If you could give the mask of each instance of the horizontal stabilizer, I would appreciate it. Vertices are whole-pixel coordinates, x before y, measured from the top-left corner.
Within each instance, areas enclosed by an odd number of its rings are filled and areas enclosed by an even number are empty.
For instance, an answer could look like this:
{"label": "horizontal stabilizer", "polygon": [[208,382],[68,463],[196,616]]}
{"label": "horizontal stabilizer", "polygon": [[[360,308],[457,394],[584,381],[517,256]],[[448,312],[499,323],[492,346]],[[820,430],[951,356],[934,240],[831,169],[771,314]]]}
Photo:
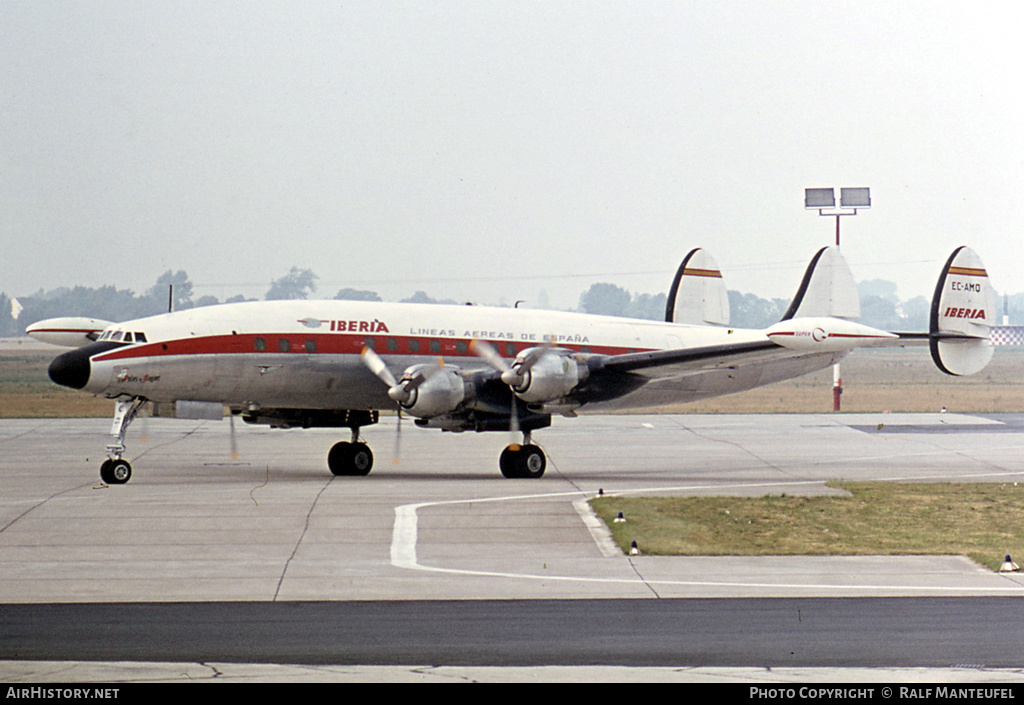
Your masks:
{"label": "horizontal stabilizer", "polygon": [[997,312],[995,296],[983,263],[976,253],[966,247],[958,247],[950,256],[940,274],[932,301],[929,335],[932,358],[939,369],[951,375],[970,375],[984,368],[994,354],[989,339],[990,326],[995,325]]}
{"label": "horizontal stabilizer", "polygon": [[666,322],[701,325],[728,325],[730,316],[728,296],[720,270],[711,256],[704,249],[696,248],[688,253],[679,266],[669,292],[666,309]]}
{"label": "horizontal stabilizer", "polygon": [[829,317],[854,320],[860,317],[859,296],[855,282],[849,267],[837,247],[827,247],[818,251],[809,264],[796,295],[782,320]]}
{"label": "horizontal stabilizer", "polygon": [[111,322],[92,318],[80,317],[62,317],[39,321],[27,327],[26,332],[32,338],[51,344],[66,347],[80,347],[94,342],[104,330],[112,324]]}

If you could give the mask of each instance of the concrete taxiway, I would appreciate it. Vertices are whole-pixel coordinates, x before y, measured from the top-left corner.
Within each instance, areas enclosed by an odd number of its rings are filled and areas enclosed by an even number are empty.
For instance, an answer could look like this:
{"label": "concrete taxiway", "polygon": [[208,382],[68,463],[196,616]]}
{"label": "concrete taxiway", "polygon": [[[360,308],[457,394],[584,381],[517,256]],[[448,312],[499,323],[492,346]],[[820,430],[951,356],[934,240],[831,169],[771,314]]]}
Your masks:
{"label": "concrete taxiway", "polygon": [[[596,494],[807,494],[832,492],[824,483],[831,479],[1024,482],[1024,415],[981,416],[950,413],[722,416],[597,416],[562,420],[534,437],[548,452],[549,466],[542,480],[506,480],[497,471],[497,455],[510,438],[504,434],[446,434],[403,425],[397,449],[394,417],[363,431],[376,454],[375,470],[366,478],[332,477],[326,468],[326,451],[341,436],[331,431],[236,426],[239,457],[231,458],[230,423],[141,418],[131,427],[127,454],[135,473],[125,486],[105,486],[98,477],[109,420],[0,420],[0,604],[358,601],[407,600],[836,597],[1024,597],[1024,575],[994,573],[962,557],[838,557],[674,558],[622,555],[585,503]],[[8,660],[7,673],[22,667],[36,679],[46,670]],[[1024,537],[1014,537],[1004,550],[1024,556]]]}
{"label": "concrete taxiway", "polygon": [[[394,418],[364,431],[377,456],[375,470],[366,478],[335,478],[326,469],[324,457],[337,435],[328,431],[237,428],[239,459],[230,456],[229,423],[141,418],[133,427],[128,444],[135,477],[125,486],[105,486],[97,477],[109,423],[104,420],[4,420],[0,430],[0,602],[436,599],[512,598],[929,595],[1024,595],[1024,575],[993,573],[961,557],[847,557],[673,558],[621,555],[585,503],[596,494],[669,493],[793,494],[825,492],[828,479],[1024,481],[1024,416],[844,414],[775,416],[597,416],[561,421],[538,435],[550,458],[542,480],[505,480],[496,469],[496,455],[508,439],[504,434],[444,434],[405,426],[394,464]],[[1024,554],[1024,545],[1008,545],[1005,552]]]}

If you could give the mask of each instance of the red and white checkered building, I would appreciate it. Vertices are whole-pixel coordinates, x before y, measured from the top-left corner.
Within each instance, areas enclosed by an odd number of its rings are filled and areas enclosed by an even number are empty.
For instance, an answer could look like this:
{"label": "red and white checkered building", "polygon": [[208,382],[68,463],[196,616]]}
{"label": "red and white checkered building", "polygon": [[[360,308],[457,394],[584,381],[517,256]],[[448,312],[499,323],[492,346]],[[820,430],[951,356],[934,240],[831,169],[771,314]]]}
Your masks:
{"label": "red and white checkered building", "polygon": [[992,344],[998,346],[1019,346],[1024,345],[1024,326],[993,326],[990,331],[990,339]]}

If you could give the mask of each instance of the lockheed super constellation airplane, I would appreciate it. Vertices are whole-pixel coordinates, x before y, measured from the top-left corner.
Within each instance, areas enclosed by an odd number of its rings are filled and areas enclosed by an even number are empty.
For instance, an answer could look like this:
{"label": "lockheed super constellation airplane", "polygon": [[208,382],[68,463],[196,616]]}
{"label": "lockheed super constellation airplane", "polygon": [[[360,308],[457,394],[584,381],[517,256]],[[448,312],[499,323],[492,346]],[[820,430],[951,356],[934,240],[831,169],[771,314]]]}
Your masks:
{"label": "lockheed super constellation airplane", "polygon": [[499,467],[504,477],[537,478],[544,473],[547,458],[530,434],[550,425],[553,413],[573,418],[578,412],[656,407],[742,391],[832,366],[855,347],[927,344],[938,369],[957,376],[982,370],[992,356],[988,332],[995,319],[995,298],[981,260],[964,246],[953,252],[940,273],[932,303],[929,332],[893,333],[858,324],[859,301],[854,279],[836,247],[820,249],[809,264],[796,295],[781,321],[763,330],[729,328],[728,296],[718,267],[706,252],[696,248],[685,257],[672,283],[664,322],[562,312],[469,306],[297,300],[236,303],[190,309],[119,323],[83,318],[42,320],[26,329],[36,339],[77,348],[59,355],[48,368],[51,379],[58,384],[116,400],[111,442],[100,475],[108,485],[128,482],[132,467],[123,457],[126,428],[148,401],[183,418],[222,418],[225,407],[249,423],[285,427],[350,428],[352,440],[335,443],[326,464],[334,475],[366,475],[374,459],[359,430],[378,421],[380,410],[395,410],[416,418],[416,425],[448,431],[510,431],[522,434],[523,442],[510,444],[500,455]]}

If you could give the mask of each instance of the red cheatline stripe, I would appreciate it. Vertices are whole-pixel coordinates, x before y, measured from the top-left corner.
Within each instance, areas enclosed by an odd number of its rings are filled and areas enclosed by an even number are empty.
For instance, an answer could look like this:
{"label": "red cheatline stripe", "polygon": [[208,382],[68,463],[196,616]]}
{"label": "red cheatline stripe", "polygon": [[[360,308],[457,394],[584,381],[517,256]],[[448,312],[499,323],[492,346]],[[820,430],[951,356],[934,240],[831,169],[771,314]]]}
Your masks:
{"label": "red cheatline stripe", "polygon": [[[455,338],[437,338],[372,334],[312,334],[295,332],[225,335],[177,339],[144,344],[129,345],[97,355],[95,361],[112,361],[181,355],[248,354],[301,354],[305,355],[344,354],[358,355],[367,344],[368,339],[373,339],[375,351],[384,356],[436,356],[477,358],[470,348],[471,339]],[[556,346],[579,352],[612,355],[648,350],[556,341]],[[515,352],[545,344],[540,341],[487,340],[491,344],[498,347],[503,356],[514,357],[506,352],[505,343],[515,343]],[[265,349],[257,350],[254,343],[259,338],[264,340]],[[288,350],[282,351],[279,347],[280,339],[288,342]],[[315,353],[306,349],[307,341],[315,342]],[[419,349],[413,351],[408,343],[413,340],[418,341]],[[439,350],[430,346],[433,340],[441,346]],[[394,341],[394,347],[389,347],[388,341]]]}
{"label": "red cheatline stripe", "polygon": [[81,332],[83,333],[98,332],[105,329],[99,328],[51,328],[43,329],[33,329],[31,333],[59,333],[72,332],[77,333]]}
{"label": "red cheatline stripe", "polygon": [[[860,334],[828,333],[827,336],[831,338],[854,338],[877,339],[887,339],[888,336]],[[778,331],[767,334],[770,337],[779,335],[796,336],[796,331]]]}
{"label": "red cheatline stripe", "polygon": [[691,268],[687,268],[683,271],[684,276],[697,276],[715,278],[722,278],[721,272],[718,270]]}
{"label": "red cheatline stripe", "polygon": [[987,276],[986,270],[982,268],[975,268],[952,266],[948,269],[948,274],[952,274],[968,276],[979,276],[983,277]]}

